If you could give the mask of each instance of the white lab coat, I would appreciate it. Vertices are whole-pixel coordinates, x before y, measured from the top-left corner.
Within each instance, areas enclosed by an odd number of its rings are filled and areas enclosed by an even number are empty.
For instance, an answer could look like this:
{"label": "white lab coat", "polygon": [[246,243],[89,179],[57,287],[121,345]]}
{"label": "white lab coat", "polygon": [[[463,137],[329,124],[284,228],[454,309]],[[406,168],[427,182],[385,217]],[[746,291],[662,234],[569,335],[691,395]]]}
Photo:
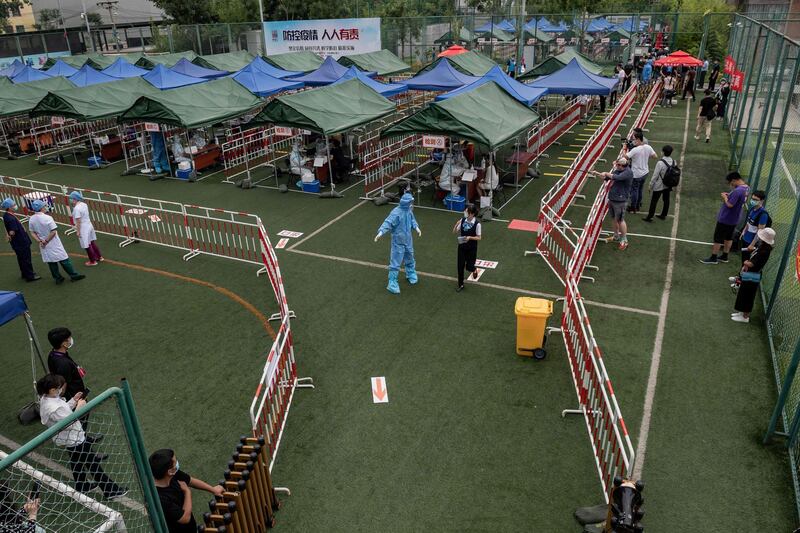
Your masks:
{"label": "white lab coat", "polygon": [[[40,240],[45,240],[51,231],[58,228],[52,216],[42,213],[35,213],[29,220],[29,228],[30,232],[35,233]],[[50,242],[44,246],[40,246],[40,250],[44,263],[60,262],[69,258],[57,233]]]}
{"label": "white lab coat", "polygon": [[79,242],[81,248],[86,249],[91,245],[92,241],[96,241],[97,237],[89,215],[89,210],[87,204],[79,201],[74,205],[72,212],[72,217],[76,222],[76,226],[78,225],[77,221],[80,220],[80,230],[78,234]]}
{"label": "white lab coat", "polygon": [[442,190],[450,192],[460,190],[456,185],[455,186],[453,173],[455,166],[450,155],[448,154],[445,159],[439,178],[439,186]]}
{"label": "white lab coat", "polygon": [[306,182],[310,182],[314,180],[314,175],[312,171],[304,166],[304,164],[308,159],[302,156],[298,150],[293,149],[290,155],[290,170],[292,174],[300,176],[302,181]]}
{"label": "white lab coat", "polygon": [[481,183],[481,188],[487,191],[492,190],[492,191],[498,188],[499,180],[498,174],[494,165],[489,165],[486,169],[484,180]]}

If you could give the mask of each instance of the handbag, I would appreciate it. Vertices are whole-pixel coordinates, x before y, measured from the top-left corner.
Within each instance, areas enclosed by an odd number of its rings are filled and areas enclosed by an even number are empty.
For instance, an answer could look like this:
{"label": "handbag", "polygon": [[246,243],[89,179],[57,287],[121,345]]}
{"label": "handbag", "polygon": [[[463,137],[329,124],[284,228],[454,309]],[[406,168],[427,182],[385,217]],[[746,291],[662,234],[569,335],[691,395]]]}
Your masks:
{"label": "handbag", "polygon": [[762,275],[761,272],[752,272],[746,271],[748,272],[741,272],[740,275],[742,282],[749,282],[760,283]]}
{"label": "handbag", "polygon": [[18,413],[18,418],[21,424],[25,425],[29,425],[36,422],[40,420],[39,407],[39,401],[33,401],[24,406]]}

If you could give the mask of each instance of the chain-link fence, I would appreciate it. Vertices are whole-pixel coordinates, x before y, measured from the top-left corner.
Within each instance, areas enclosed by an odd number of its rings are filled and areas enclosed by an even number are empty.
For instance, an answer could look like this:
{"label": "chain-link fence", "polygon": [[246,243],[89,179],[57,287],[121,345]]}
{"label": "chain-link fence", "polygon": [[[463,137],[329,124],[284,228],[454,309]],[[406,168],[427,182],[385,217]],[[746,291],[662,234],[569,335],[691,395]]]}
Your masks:
{"label": "chain-link fence", "polygon": [[69,405],[56,397],[43,399],[38,408],[50,427],[33,440],[13,452],[0,452],[0,530],[7,531],[50,533],[73,531],[90,532],[166,532],[155,487],[151,477],[127,385],[123,381],[123,389],[111,388],[84,405]]}
{"label": "chain-link fence", "polygon": [[800,354],[800,250],[797,243],[800,238],[800,195],[797,188],[800,175],[800,91],[798,85],[800,69],[800,44],[783,33],[792,27],[790,20],[768,19],[761,21],[741,15],[724,19],[731,29],[726,70],[736,86],[741,80],[741,90],[734,85],[724,115],[725,126],[730,130],[731,138],[730,166],[739,170],[753,189],[766,191],[766,207],[777,235],[770,259],[763,270],[761,292],[766,308],[766,320],[777,383],[781,393],[765,440],[770,440],[780,423],[788,435],[787,442],[798,504],[800,510],[800,487],[798,483],[798,461],[800,450],[797,434],[800,423],[800,380],[794,379]]}

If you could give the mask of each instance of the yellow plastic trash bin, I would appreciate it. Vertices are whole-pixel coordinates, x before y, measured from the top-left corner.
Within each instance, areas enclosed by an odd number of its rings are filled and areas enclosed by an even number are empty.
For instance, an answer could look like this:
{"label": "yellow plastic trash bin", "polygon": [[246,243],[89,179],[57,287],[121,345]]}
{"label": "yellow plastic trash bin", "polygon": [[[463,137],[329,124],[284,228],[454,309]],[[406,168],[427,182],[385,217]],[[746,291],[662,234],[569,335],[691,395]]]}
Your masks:
{"label": "yellow plastic trash bin", "polygon": [[545,299],[525,297],[520,297],[516,299],[515,310],[517,321],[516,353],[521,356],[533,357],[537,359],[543,359],[546,355],[544,348],[545,332],[548,318],[553,314],[553,302]]}

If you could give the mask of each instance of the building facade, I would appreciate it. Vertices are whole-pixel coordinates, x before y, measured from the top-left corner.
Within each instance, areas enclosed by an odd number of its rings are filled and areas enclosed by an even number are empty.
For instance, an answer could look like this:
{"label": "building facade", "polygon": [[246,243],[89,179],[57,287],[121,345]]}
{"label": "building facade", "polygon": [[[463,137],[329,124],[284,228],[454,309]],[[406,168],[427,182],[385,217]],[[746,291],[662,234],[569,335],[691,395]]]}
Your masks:
{"label": "building facade", "polygon": [[29,4],[22,4],[21,6],[9,7],[7,11],[7,23],[3,28],[3,33],[21,33],[35,30],[35,21],[33,7]]}
{"label": "building facade", "polygon": [[[114,21],[118,24],[163,20],[164,12],[150,0],[120,0],[112,10]],[[67,27],[77,27],[85,24],[81,16],[83,9],[81,0],[30,0],[34,15],[38,19],[38,14],[43,10],[59,10]],[[84,0],[87,12],[100,15],[104,24],[112,24],[111,15],[107,9],[97,5],[97,0]]]}

